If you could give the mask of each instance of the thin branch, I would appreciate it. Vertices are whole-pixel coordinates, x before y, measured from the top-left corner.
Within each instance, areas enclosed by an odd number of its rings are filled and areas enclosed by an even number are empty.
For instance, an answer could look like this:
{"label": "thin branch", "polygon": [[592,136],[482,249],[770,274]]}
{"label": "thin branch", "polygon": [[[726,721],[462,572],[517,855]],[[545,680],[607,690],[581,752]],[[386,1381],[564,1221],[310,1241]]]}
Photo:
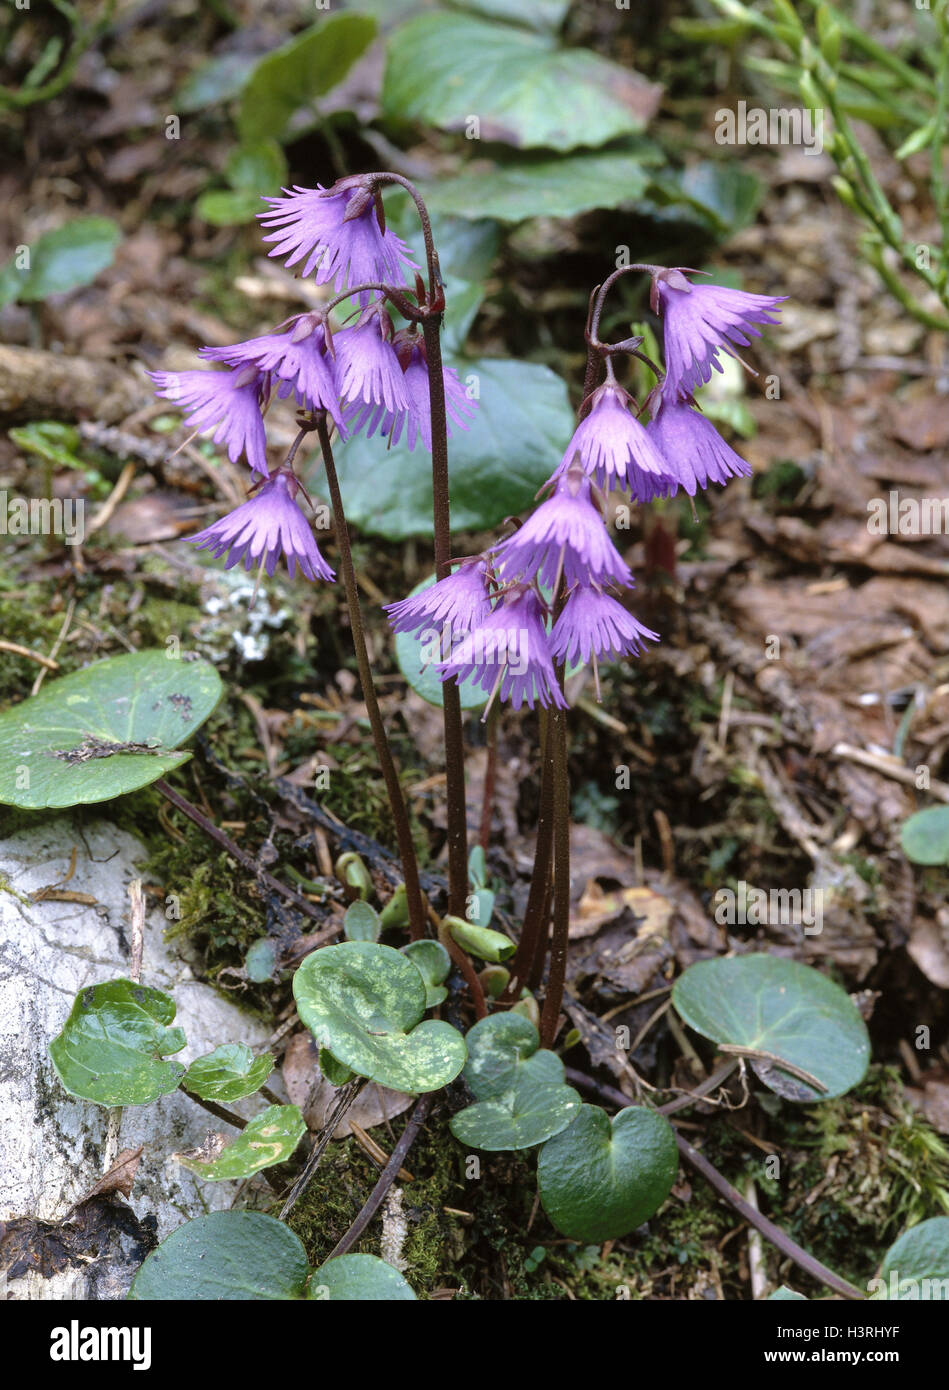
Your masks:
{"label": "thin branch", "polygon": [[363,696],[369,718],[378,759],[385,783],[396,832],[404,879],[412,940],[426,936],[426,914],[421,891],[417,858],[405,799],[385,729],[376,694],[368,652],[347,526],[325,413],[321,411],[315,421],[321,448],[335,526],[335,532],[339,555],[339,568],[348,603],[352,637]]}
{"label": "thin branch", "polygon": [[[242,850],[195,806],[173,788],[162,777],[153,784],[162,795],[219,845],[237,862],[270,888],[285,898],[306,915],[320,922],[325,921],[325,915],[305,898],[261,868],[251,855]],[[338,928],[327,929],[327,938],[338,933]]]}
{"label": "thin branch", "polygon": [[[687,1163],[703,1176],[725,1201],[782,1253],[818,1282],[850,1300],[865,1300],[865,1294],[828,1268],[794,1241],[789,1235],[750,1205],[726,1178],[677,1131],[676,1142],[680,1153]],[[611,1104],[626,1108],[635,1103],[616,1088],[575,1072],[568,1072],[568,1078]]]}
{"label": "thin branch", "polygon": [[349,1082],[341,1091],[336,1105],[318,1137],[303,1169],[290,1191],[279,1214],[280,1220],[285,1220],[316,1172],[324,1152],[337,1127],[357,1097],[364,1084],[364,1079],[360,1077]]}
{"label": "thin branch", "polygon": [[433,1093],[427,1093],[420,1097],[399,1140],[369,1197],[352,1225],[330,1253],[329,1260],[348,1252],[360,1237],[380,1207],[397,1176],[414,1141],[426,1120],[433,1101]]}

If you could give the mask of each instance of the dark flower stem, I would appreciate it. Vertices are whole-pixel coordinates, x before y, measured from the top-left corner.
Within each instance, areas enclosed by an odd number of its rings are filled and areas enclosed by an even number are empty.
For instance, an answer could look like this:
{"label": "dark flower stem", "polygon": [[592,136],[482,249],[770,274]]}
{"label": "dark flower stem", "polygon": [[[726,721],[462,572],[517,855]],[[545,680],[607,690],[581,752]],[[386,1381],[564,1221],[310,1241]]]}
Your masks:
{"label": "dark flower stem", "polygon": [[601,362],[604,357],[608,360],[611,353],[619,351],[628,352],[644,361],[661,378],[663,372],[647,358],[635,350],[641,342],[632,339],[630,345],[619,344],[613,345],[601,343],[599,339],[599,325],[606,298],[613,285],[624,275],[630,273],[646,273],[652,275],[659,267],[644,263],[636,263],[618,268],[592,293],[586,333],[588,353],[583,393],[584,400],[596,386]]}
{"label": "dark flower stem", "polygon": [[[326,315],[344,297],[349,298],[366,289],[382,292],[408,320],[422,326],[429,385],[432,442],[433,528],[436,580],[451,574],[450,506],[446,410],[440,337],[441,317],[444,307],[444,293],[429,213],[423,198],[411,180],[388,170],[365,175],[366,185],[377,189],[394,184],[405,189],[415,202],[424,241],[428,281],[427,301],[413,306],[400,290],[377,283],[348,290],[325,306]],[[449,912],[463,917],[467,892],[467,836],[463,733],[459,690],[454,678],[443,682],[443,719],[445,750],[449,899]]]}
{"label": "dark flower stem", "polygon": [[425,249],[429,283],[429,294],[434,303],[441,290],[442,284],[437,251],[435,247],[430,218],[426,204],[414,183],[404,176],[388,171],[366,176],[378,185],[397,185],[405,189],[413,199],[418,213]]}
{"label": "dark flower stem", "polygon": [[438,938],[467,984],[473,1003],[476,1019],[479,1020],[487,1015],[488,1010],[482,985],[471,958],[454,940],[447,925],[442,921],[438,928]]}
{"label": "dark flower stem", "polygon": [[[460,694],[456,681],[452,678],[442,683],[446,783],[449,897],[449,910],[453,915],[464,916],[467,891],[467,836],[464,752]],[[434,543],[436,579],[443,579],[451,573],[450,513],[447,429],[440,337],[440,315],[425,317],[423,325],[431,408]]]}
{"label": "dark flower stem", "polygon": [[550,718],[546,711],[540,710],[541,775],[539,808],[534,863],[519,945],[511,964],[511,979],[502,997],[502,1001],[516,1001],[524,984],[529,984],[538,947],[547,925],[546,905],[549,884],[552,847],[553,807],[553,782],[551,773]]}
{"label": "dark flower stem", "polygon": [[347,525],[324,411],[315,416],[334,519],[339,556],[339,568],[348,603],[353,641],[362,690],[379,762],[385,782],[394,821],[406,891],[410,935],[413,940],[425,937],[427,917],[421,891],[417,859],[405,800],[379,708],[367,649]]}
{"label": "dark flower stem", "polygon": [[[424,242],[428,277],[428,302],[420,307],[429,387],[432,446],[434,559],[437,581],[451,574],[450,501],[446,412],[440,335],[444,296],[440,268],[427,206],[412,180],[391,172],[381,172],[368,177],[375,186],[398,185],[408,192],[416,206]],[[467,837],[464,750],[460,696],[456,680],[450,679],[443,683],[443,720],[445,751],[449,897],[449,910],[454,915],[463,916],[467,894]]]}
{"label": "dark flower stem", "polygon": [[566,710],[553,707],[548,715],[552,748],[553,814],[553,866],[554,876],[552,941],[548,978],[540,1024],[540,1045],[544,1048],[552,1047],[557,1031],[566,975],[568,944],[570,882],[569,821],[569,780],[567,760],[567,735]]}

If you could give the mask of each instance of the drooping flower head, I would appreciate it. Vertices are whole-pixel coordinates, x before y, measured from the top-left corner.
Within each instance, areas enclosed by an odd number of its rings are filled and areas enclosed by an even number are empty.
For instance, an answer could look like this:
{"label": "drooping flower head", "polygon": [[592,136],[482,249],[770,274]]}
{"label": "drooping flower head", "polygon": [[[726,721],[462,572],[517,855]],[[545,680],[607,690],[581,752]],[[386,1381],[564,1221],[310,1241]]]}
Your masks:
{"label": "drooping flower head", "polygon": [[751,475],[752,469],[726,442],[702,412],[687,401],[679,402],[667,400],[663,394],[658,413],[646,428],[663,455],[674,464],[682,486],[689,496],[694,496],[698,487],[706,488],[710,481],[724,486],[730,477]]}
{"label": "drooping flower head", "polygon": [[267,478],[266,438],[261,409],[262,398],[266,389],[266,376],[251,363],[226,372],[195,370],[180,372],[150,372],[157,386],[156,394],[174,402],[188,412],[184,423],[200,431],[214,428],[213,442],[226,446],[229,459],[236,463],[243,452],[252,471]]}
{"label": "drooping flower head", "polygon": [[452,634],[465,634],[481,624],[492,609],[487,587],[487,573],[483,560],[479,557],[472,561],[466,561],[442,580],[403,600],[385,606],[393,632],[419,635],[426,628],[449,628]]}
{"label": "drooping flower head", "polygon": [[550,650],[554,659],[572,665],[583,663],[617,660],[624,656],[642,654],[644,640],[659,641],[659,636],[638,622],[618,601],[595,586],[587,587],[577,586],[569,596],[550,636]]}
{"label": "drooping flower head", "polygon": [[350,404],[381,408],[394,414],[408,410],[409,402],[402,369],[392,341],[394,332],[391,319],[378,301],[367,308],[353,327],[341,330],[334,335],[339,393]]}
{"label": "drooping flower head", "polygon": [[530,585],[517,585],[503,595],[481,623],[457,641],[449,659],[438,664],[441,680],[456,678],[459,683],[469,680],[489,694],[489,705],[497,697],[519,709],[525,702],[532,710],[536,702],[545,708],[552,704],[560,708],[568,707],[559,686],[550,653],[543,610],[539,597]]}
{"label": "drooping flower head", "polygon": [[[398,444],[404,429],[408,450],[413,452],[419,436],[428,452],[432,452],[432,442],[429,376],[423,341],[414,333],[402,330],[393,338],[393,346],[403,371],[403,381],[408,402],[404,409],[392,411],[381,405],[372,406],[362,403],[349,408],[345,417],[346,427],[353,434],[365,427],[368,438],[378,430],[394,444]],[[452,425],[467,431],[474,408],[454,368],[444,366],[443,375],[448,438],[452,438]]]}
{"label": "drooping flower head", "polygon": [[753,337],[761,336],[757,325],[778,323],[775,311],[785,298],[752,294],[717,285],[693,284],[679,268],[671,268],[654,275],[652,299],[654,311],[662,313],[666,375],[663,391],[672,399],[687,396],[711,379],[712,368],[723,371],[717,354],[731,345],[747,346]]}
{"label": "drooping flower head", "polygon": [[281,399],[294,393],[299,406],[312,410],[326,409],[342,433],[343,422],[336,382],[335,364],[329,350],[327,334],[321,317],[317,314],[304,314],[287,331],[268,334],[228,346],[202,348],[199,355],[209,360],[236,365],[250,362],[262,373],[270,373],[278,382],[276,394]]}
{"label": "drooping flower head", "polygon": [[631,573],[613,545],[601,513],[591,499],[591,484],[579,463],[575,462],[554,476],[554,489],[551,496],[539,506],[516,532],[498,546],[495,553],[498,572],[506,580],[537,578],[541,584],[554,591],[561,576],[569,589],[578,584],[615,584],[627,587],[632,583]]}
{"label": "drooping flower head", "polygon": [[284,196],[266,198],[271,208],[258,215],[264,227],[277,229],[263,239],[276,244],[268,254],[272,257],[285,257],[288,269],[304,259],[303,277],[316,270],[316,283],[332,283],[336,292],[361,283],[378,282],[401,285],[410,281],[407,272],[418,270],[405,244],[383,225],[375,196],[362,176],[350,176],[329,187],[283,189]]}
{"label": "drooping flower head", "polygon": [[610,368],[606,381],[591,394],[589,410],[576,429],[561,462],[562,470],[578,457],[585,473],[604,489],[620,488],[631,493],[635,501],[642,504],[656,497],[665,497],[676,491],[678,479],[629,407],[630,396],[617,384]]}
{"label": "drooping flower head", "polygon": [[323,558],[317,546],[312,527],[295,499],[302,485],[290,469],[280,469],[244,503],[189,540],[200,548],[207,549],[218,559],[227,554],[226,570],[243,560],[246,571],[261,565],[272,578],[281,555],[286,559],[290,576],[294,576],[296,565],[308,579],[332,581],[336,576]]}

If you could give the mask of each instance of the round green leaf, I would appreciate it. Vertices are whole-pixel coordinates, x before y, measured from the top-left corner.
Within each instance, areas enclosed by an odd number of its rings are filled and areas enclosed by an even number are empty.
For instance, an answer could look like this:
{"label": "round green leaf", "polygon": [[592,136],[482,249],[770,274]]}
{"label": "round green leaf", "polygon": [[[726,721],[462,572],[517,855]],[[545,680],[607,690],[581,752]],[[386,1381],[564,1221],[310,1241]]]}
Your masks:
{"label": "round green leaf", "polygon": [[770,1295],[767,1301],[808,1301],[804,1295],[791,1289],[785,1285],[781,1285]]}
{"label": "round green leaf", "polygon": [[304,1134],[306,1127],[299,1107],[290,1105],[278,1105],[269,1107],[251,1120],[233,1141],[220,1148],[213,1139],[209,1149],[175,1155],[182,1166],[204,1179],[215,1181],[244,1179],[263,1169],[285,1161],[293,1154]]}
{"label": "round green leaf", "polygon": [[416,1301],[415,1293],[399,1271],[378,1257],[367,1254],[348,1254],[329,1260],[312,1274],[307,1290],[307,1298],[333,1301]]}
{"label": "round green leaf", "polygon": [[936,1217],[921,1222],[900,1236],[885,1254],[879,1277],[869,1282],[868,1289],[871,1299],[906,1301],[949,1301],[949,1217]]}
{"label": "round green leaf", "polygon": [[381,925],[378,913],[370,904],[360,898],[349,905],[344,916],[344,931],[347,938],[352,941],[362,941],[377,942],[381,933]]}
{"label": "round green leaf", "polygon": [[463,1076],[477,1102],[456,1114],[450,1122],[451,1131],[461,1143],[487,1151],[517,1150],[536,1146],[568,1127],[582,1105],[578,1094],[564,1083],[564,1066],[555,1052],[539,1048],[539,1036],[533,1024],[519,1013],[490,1014],[467,1033],[468,1061]]}
{"label": "round green leaf", "polygon": [[915,863],[926,865],[949,865],[949,805],[941,805],[925,809],[909,817],[901,828],[901,845],[906,856]]}
{"label": "round green leaf", "polygon": [[569,1238],[594,1244],[628,1234],[653,1215],[667,1198],[677,1175],[678,1152],[673,1131],[666,1118],[644,1107],[628,1107],[612,1119],[601,1108],[584,1104],[570,1126],[545,1144],[538,1158],[538,1184],[543,1207],[558,1230]]}
{"label": "round green leaf", "polygon": [[841,988],[814,969],[780,957],[758,954],[732,958],[701,961],[689,967],[673,986],[673,1003],[684,1021],[697,1032],[719,1043],[771,1054],[814,1076],[826,1089],[821,1091],[767,1059],[752,1060],[753,1069],[764,1083],[787,1100],[809,1102],[839,1096],[858,1084],[866,1073],[871,1049],[866,1028],[857,1008]]}
{"label": "round green leaf", "polygon": [[249,1047],[242,1043],[223,1045],[196,1060],[189,1066],[182,1083],[185,1089],[204,1100],[229,1103],[253,1094],[265,1083],[274,1066],[274,1058],[269,1052],[255,1058]]}
{"label": "round green leaf", "polygon": [[145,1105],[177,1089],[186,1068],[163,1058],[184,1048],[186,1041],[182,1028],[170,1027],[177,1009],[169,995],[122,978],[80,990],[61,1033],[50,1043],[49,1052],[58,1075],[68,1093],[105,1106]]}
{"label": "round green leaf", "polygon": [[385,1087],[411,1094],[439,1089],[462,1071],[466,1055],[464,1040],[452,1026],[437,1020],[420,1021],[427,1005],[425,980],[411,960],[395,949],[369,942],[348,942],[319,949],[306,958],[294,977],[293,988],[299,1015],[321,1046],[328,1048],[341,1064]]}
{"label": "round green leaf", "polygon": [[254,941],[246,953],[244,967],[249,980],[255,983],[264,983],[271,980],[277,965],[278,949],[276,941],[270,937],[262,937]]}
{"label": "round green leaf", "polygon": [[[456,429],[449,443],[452,530],[485,530],[531,506],[537,490],[550,474],[553,460],[560,457],[575,425],[564,381],[545,365],[502,359],[485,358],[453,360],[463,383],[481,394],[468,430]],[[365,532],[394,540],[431,534],[432,472],[417,451],[409,452],[405,439],[383,450],[384,465],[380,465],[380,442],[360,433],[340,448],[337,463],[347,516]],[[311,490],[323,496],[322,473],[313,471]]]}
{"label": "round green leaf", "polygon": [[433,1008],[442,1002],[448,995],[443,983],[447,978],[451,967],[451,959],[446,949],[440,942],[433,939],[421,939],[408,944],[400,949],[414,964],[422,976],[426,989],[426,1008]]}
{"label": "round green leaf", "polygon": [[621,67],[585,49],[562,49],[553,37],[458,14],[438,12],[421,16],[399,27],[389,39],[382,105],[389,118],[415,120],[453,131],[465,131],[472,112],[478,114],[481,138],[519,146],[568,150],[581,145],[599,146],[616,137],[642,130],[658,101],[659,90],[628,67]]}
{"label": "round green leaf", "polygon": [[[420,637],[404,632],[398,632],[394,638],[396,658],[401,672],[412,689],[431,705],[443,707],[443,684],[433,662],[428,660],[423,662],[423,655],[427,655]],[[462,709],[482,708],[488,696],[469,679],[458,685]],[[407,597],[413,597],[436,583],[433,574],[413,588]]]}
{"label": "round green leaf", "polygon": [[134,1300],[192,1301],[197,1300],[293,1300],[303,1298],[308,1266],[302,1242],[286,1225],[267,1215],[251,1211],[221,1211],[197,1218],[178,1228],[147,1258],[135,1277],[127,1298]]}
{"label": "round green leaf", "polygon": [[103,801],[146,786],[187,760],[191,754],[175,750],[206,721],[220,698],[223,686],[215,669],[203,660],[170,659],[165,652],[152,650],[109,658],[44,686],[40,694],[0,714],[0,802],[34,810]]}

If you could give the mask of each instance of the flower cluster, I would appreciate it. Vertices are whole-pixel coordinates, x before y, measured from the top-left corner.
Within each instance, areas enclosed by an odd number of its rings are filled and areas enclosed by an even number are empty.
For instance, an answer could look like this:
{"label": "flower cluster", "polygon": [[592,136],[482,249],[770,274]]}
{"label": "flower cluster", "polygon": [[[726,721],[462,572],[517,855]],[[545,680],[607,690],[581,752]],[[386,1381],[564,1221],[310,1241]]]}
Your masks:
{"label": "flower cluster", "polygon": [[[418,269],[403,242],[385,227],[378,194],[358,175],[326,188],[285,190],[260,217],[274,246],[268,254],[279,257],[337,291],[356,289],[356,320],[333,333],[328,317],[316,311],[293,317],[270,333],[228,346],[201,348],[199,356],[219,366],[210,370],[151,373],[159,395],[179,405],[194,432],[213,430],[213,441],[226,449],[232,464],[243,456],[251,471],[250,499],[190,540],[219,557],[227,556],[226,565],[261,563],[271,575],[281,554],[286,558],[291,576],[297,566],[308,579],[335,577],[318,552],[311,526],[297,500],[302,488],[286,465],[272,478],[268,467],[264,415],[271,400],[292,397],[298,409],[309,413],[325,411],[343,440],[365,430],[368,437],[378,432],[396,444],[404,436],[411,451],[420,438],[426,450],[432,450],[429,378],[424,343],[414,326],[396,332],[381,294],[358,288],[367,284],[399,287]],[[454,369],[442,368],[449,427],[467,429],[474,407]]]}
{"label": "flower cluster", "polygon": [[616,595],[633,587],[633,577],[613,543],[604,519],[602,489],[623,491],[639,504],[674,495],[680,487],[691,497],[700,488],[751,472],[747,464],[732,450],[698,408],[691,393],[720,368],[718,353],[759,334],[758,324],[773,323],[780,299],[691,282],[681,270],[654,268],[652,304],[664,323],[666,373],[651,396],[652,419],[643,426],[629,396],[616,381],[610,353],[605,353],[605,379],[583,402],[580,421],[558,466],[539,493],[547,495],[530,517],[512,534],[425,591],[387,608],[393,630],[418,636],[441,679],[468,680],[494,698],[519,706],[565,707],[560,668],[592,663],[599,698],[598,662],[638,655],[659,636],[638,622]]}

